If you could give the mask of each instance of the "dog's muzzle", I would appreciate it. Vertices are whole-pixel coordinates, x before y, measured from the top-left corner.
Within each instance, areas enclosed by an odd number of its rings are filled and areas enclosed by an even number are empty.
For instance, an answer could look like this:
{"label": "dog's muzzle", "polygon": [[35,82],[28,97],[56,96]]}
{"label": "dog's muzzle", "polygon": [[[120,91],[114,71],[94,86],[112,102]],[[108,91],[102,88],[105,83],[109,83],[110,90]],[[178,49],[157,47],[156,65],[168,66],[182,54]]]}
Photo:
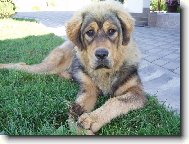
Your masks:
{"label": "dog's muzzle", "polygon": [[99,48],[101,49],[98,49],[95,51],[95,55],[97,59],[96,62],[96,68],[95,69],[105,68],[109,69],[110,67],[109,60],[107,58],[109,54],[108,50],[107,50],[104,48]]}
{"label": "dog's muzzle", "polygon": [[107,58],[109,53],[108,50],[104,49],[98,49],[95,51],[95,55],[97,59],[102,61],[103,60]]}

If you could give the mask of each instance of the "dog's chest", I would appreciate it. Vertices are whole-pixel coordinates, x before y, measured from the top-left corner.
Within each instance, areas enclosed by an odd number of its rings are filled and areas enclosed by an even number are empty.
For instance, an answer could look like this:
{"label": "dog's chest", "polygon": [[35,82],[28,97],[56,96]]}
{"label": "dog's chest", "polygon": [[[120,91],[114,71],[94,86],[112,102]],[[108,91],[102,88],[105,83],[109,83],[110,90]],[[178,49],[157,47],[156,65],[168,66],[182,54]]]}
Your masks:
{"label": "dog's chest", "polygon": [[92,79],[99,89],[102,91],[103,95],[109,95],[111,91],[112,87],[113,81],[115,81],[115,78],[107,73],[108,74],[104,74],[100,73],[100,74],[93,75]]}

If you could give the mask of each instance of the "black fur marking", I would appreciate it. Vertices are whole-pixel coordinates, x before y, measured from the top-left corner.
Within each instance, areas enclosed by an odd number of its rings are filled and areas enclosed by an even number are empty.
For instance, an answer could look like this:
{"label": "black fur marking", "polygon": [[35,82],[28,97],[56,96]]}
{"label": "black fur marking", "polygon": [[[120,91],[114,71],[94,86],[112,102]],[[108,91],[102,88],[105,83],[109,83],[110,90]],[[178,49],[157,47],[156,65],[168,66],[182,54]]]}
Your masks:
{"label": "black fur marking", "polygon": [[[131,91],[133,95],[129,97],[125,96],[126,97],[117,97],[118,100],[124,103],[130,103],[134,102],[134,103],[138,102],[142,102],[144,105],[145,103],[147,99],[146,100],[146,95],[144,93],[142,89],[137,89],[139,90],[132,89],[134,90],[126,90],[128,91],[124,93],[126,93],[130,91],[130,93]],[[131,89],[135,87],[136,86],[132,87],[131,88]]]}
{"label": "black fur marking", "polygon": [[104,68],[106,69],[110,69],[109,66],[102,64],[100,65],[99,65],[94,69],[96,70]]}
{"label": "black fur marking", "polygon": [[80,116],[85,112],[87,112],[82,108],[84,107],[82,107],[78,104],[77,103],[73,103],[73,105],[72,103],[69,109],[69,115],[75,120],[77,120],[79,116]]}
{"label": "black fur marking", "polygon": [[118,97],[117,99],[122,102],[126,103],[130,103],[135,102],[140,99],[136,96],[131,96],[133,97],[119,97],[121,98]]}
{"label": "black fur marking", "polygon": [[106,59],[104,60],[98,60],[95,64],[96,68],[95,66],[95,70],[103,68],[108,69],[112,68],[110,66],[110,65],[109,61]]}
{"label": "black fur marking", "polygon": [[81,89],[79,93],[82,94],[87,92],[87,90],[85,89]]}
{"label": "black fur marking", "polygon": [[81,83],[81,81],[82,80],[78,79],[76,74],[80,71],[81,71],[87,75],[88,75],[88,74],[84,67],[81,63],[79,59],[75,56],[72,63],[71,68],[71,73],[70,71],[73,80],[79,83],[80,85]]}
{"label": "black fur marking", "polygon": [[112,96],[114,96],[114,94],[117,89],[131,78],[134,76],[138,75],[138,66],[134,65],[128,66],[125,62],[120,69],[117,74],[117,80],[113,83],[110,94]]}
{"label": "black fur marking", "polygon": [[82,49],[80,50],[84,49],[84,46],[85,48],[82,38],[81,30],[80,32],[79,30],[77,39],[78,43],[78,48]]}

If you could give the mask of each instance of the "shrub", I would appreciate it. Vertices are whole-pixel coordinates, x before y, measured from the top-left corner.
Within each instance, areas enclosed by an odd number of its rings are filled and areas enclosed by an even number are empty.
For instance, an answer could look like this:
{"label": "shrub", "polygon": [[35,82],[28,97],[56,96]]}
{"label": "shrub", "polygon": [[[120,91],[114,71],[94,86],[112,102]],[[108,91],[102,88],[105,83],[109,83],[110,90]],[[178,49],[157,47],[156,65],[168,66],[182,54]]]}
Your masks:
{"label": "shrub", "polygon": [[124,2],[124,0],[117,0],[123,4]]}
{"label": "shrub", "polygon": [[[150,0],[150,10],[153,11],[158,11],[158,0]],[[161,0],[160,7],[160,11],[166,11],[167,9],[165,2],[165,0]]]}
{"label": "shrub", "polygon": [[13,0],[0,0],[0,18],[7,18],[11,16],[15,13],[16,6],[15,5],[12,1]]}
{"label": "shrub", "polygon": [[40,9],[40,6],[32,6],[32,10],[37,11],[41,10]]}
{"label": "shrub", "polygon": [[47,0],[46,3],[48,7],[55,7],[56,5],[56,0]]}

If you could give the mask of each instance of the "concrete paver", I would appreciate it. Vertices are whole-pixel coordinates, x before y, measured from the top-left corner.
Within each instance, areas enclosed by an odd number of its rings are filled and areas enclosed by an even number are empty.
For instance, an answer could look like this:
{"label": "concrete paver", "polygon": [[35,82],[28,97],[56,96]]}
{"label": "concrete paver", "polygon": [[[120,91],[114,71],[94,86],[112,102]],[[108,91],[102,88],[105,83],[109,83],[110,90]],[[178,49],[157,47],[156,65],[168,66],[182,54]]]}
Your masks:
{"label": "concrete paver", "polygon": [[154,61],[153,63],[159,66],[162,66],[168,63],[169,63],[169,61],[161,59]]}
{"label": "concrete paver", "polygon": [[180,67],[178,67],[178,68],[174,70],[174,74],[175,73],[180,75]]}
{"label": "concrete paver", "polygon": [[[165,104],[180,114],[180,31],[175,29],[154,28],[150,27],[135,27],[135,30],[133,36],[137,44],[143,55],[141,63],[139,69],[139,73],[143,82],[144,88],[146,92],[157,97],[160,102],[165,102]],[[47,11],[43,12],[21,12],[17,13],[15,17],[26,18],[33,18],[48,27],[53,32],[57,35],[65,37],[65,28],[64,26],[66,21],[72,16],[73,12],[53,11]]]}
{"label": "concrete paver", "polygon": [[171,62],[169,63],[164,65],[163,67],[168,69],[169,70],[173,71],[179,67],[179,64],[175,62]]}

